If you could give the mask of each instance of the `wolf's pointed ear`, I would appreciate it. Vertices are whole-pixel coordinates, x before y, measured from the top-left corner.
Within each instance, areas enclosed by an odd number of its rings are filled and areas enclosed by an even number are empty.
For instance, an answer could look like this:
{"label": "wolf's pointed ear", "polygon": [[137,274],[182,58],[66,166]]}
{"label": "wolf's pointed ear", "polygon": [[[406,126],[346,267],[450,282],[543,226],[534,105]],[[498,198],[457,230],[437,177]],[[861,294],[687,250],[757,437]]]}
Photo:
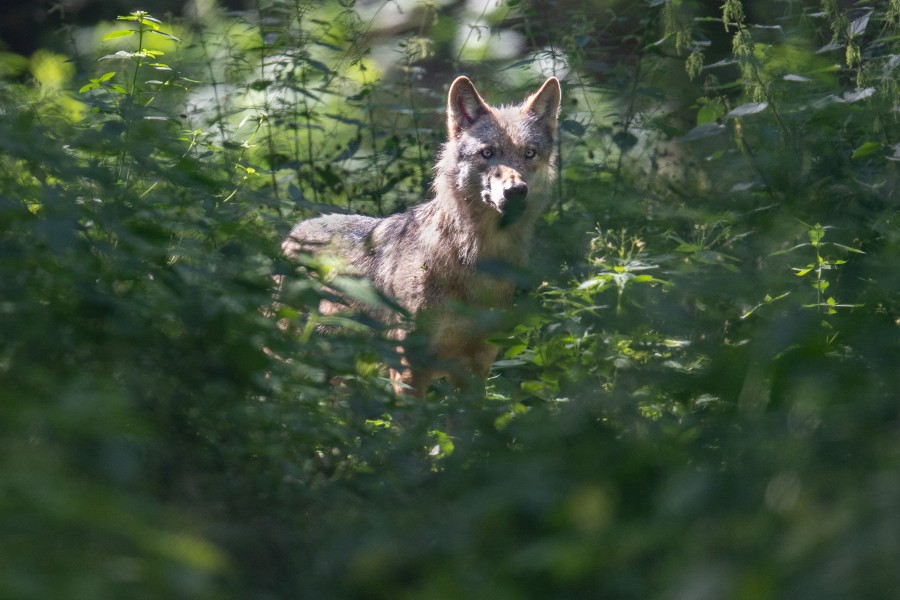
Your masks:
{"label": "wolf's pointed ear", "polygon": [[555,134],[559,113],[561,98],[561,87],[558,79],[554,77],[550,77],[536,93],[526,99],[521,108],[522,112],[530,112],[545,122]]}
{"label": "wolf's pointed ear", "polygon": [[450,139],[456,138],[460,132],[475,122],[482,116],[488,114],[489,109],[484,101],[478,93],[471,81],[466,76],[460,76],[452,82],[448,96],[448,109],[447,113],[448,125],[448,134]]}

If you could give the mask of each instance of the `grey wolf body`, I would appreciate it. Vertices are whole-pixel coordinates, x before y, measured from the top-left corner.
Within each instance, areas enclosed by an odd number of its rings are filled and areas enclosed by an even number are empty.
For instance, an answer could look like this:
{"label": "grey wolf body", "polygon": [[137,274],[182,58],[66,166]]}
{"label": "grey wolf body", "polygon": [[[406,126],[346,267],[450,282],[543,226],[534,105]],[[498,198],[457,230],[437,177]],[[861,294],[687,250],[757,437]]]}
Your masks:
{"label": "grey wolf body", "polygon": [[[297,223],[282,246],[289,257],[304,253],[334,256],[341,262],[340,273],[366,277],[386,295],[396,299],[412,319],[404,324],[396,314],[378,315],[390,324],[404,356],[404,370],[391,372],[394,383],[422,395],[431,379],[447,375],[458,387],[473,376],[483,382],[498,350],[486,341],[484,311],[511,306],[515,283],[496,266],[524,267],[534,227],[547,202],[546,189],[554,176],[555,142],[561,91],[557,78],[550,78],[520,105],[494,108],[484,101],[468,78],[458,77],[449,88],[447,114],[447,141],[442,147],[435,170],[432,200],[386,218],[332,214]],[[319,311],[332,314],[348,307],[323,300]]]}

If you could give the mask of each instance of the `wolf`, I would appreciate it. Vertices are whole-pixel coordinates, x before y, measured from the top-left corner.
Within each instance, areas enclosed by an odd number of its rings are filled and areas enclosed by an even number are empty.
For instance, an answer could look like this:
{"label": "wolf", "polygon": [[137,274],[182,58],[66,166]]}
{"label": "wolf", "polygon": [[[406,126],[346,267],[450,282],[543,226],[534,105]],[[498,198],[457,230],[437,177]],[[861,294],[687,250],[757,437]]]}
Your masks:
{"label": "wolf", "polygon": [[[561,83],[553,76],[519,105],[495,107],[488,105],[468,78],[460,75],[450,86],[447,104],[447,139],[440,149],[434,173],[431,200],[385,218],[332,213],[297,223],[281,246],[289,259],[309,254],[337,258],[340,274],[367,278],[385,295],[394,299],[404,312],[381,311],[378,317],[387,324],[402,356],[401,367],[390,372],[396,390],[423,396],[431,380],[447,376],[459,389],[485,380],[498,349],[486,340],[492,329],[486,311],[504,310],[512,304],[515,283],[509,273],[525,266],[535,225],[549,200],[548,191],[555,174],[557,124],[561,99]],[[342,302],[322,300],[319,309],[322,314],[333,314],[348,309],[369,310],[349,300]]]}

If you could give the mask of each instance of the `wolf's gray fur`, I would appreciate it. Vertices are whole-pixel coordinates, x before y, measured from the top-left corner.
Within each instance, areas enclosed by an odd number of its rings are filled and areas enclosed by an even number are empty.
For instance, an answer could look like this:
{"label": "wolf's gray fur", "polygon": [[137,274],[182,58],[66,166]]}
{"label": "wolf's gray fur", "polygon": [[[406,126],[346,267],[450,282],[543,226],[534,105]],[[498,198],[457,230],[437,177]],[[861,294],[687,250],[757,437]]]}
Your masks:
{"label": "wolf's gray fur", "polygon": [[[392,373],[392,378],[422,394],[432,378],[447,375],[457,384],[464,382],[466,371],[483,380],[496,356],[496,348],[485,341],[487,333],[472,312],[461,307],[483,310],[509,307],[512,301],[514,282],[483,266],[497,263],[519,268],[526,263],[534,226],[547,202],[546,189],[554,174],[555,141],[561,92],[557,78],[549,78],[538,91],[518,106],[493,108],[485,103],[469,79],[460,76],[449,87],[447,117],[448,139],[441,150],[435,170],[432,200],[386,218],[331,214],[298,223],[282,245],[288,257],[301,253],[328,254],[341,260],[343,274],[368,277],[383,293],[394,298],[414,319],[407,327],[398,323],[394,334],[404,347],[406,370]],[[408,347],[410,329],[425,337],[424,348]],[[323,301],[320,311],[332,314],[343,307]],[[380,315],[391,322],[396,316]]]}

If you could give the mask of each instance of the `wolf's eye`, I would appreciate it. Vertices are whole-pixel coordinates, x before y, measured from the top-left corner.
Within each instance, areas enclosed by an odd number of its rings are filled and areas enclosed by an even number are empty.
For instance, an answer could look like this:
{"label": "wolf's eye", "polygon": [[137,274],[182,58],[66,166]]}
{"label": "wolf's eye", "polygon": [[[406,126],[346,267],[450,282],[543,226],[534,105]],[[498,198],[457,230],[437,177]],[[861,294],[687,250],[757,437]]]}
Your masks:
{"label": "wolf's eye", "polygon": [[494,154],[494,152],[493,148],[489,147],[484,147],[486,148],[481,149],[480,153],[483,158],[487,159],[491,158]]}
{"label": "wolf's eye", "polygon": [[533,148],[526,148],[524,152],[524,155],[526,159],[531,159],[535,157],[537,153],[537,151]]}

